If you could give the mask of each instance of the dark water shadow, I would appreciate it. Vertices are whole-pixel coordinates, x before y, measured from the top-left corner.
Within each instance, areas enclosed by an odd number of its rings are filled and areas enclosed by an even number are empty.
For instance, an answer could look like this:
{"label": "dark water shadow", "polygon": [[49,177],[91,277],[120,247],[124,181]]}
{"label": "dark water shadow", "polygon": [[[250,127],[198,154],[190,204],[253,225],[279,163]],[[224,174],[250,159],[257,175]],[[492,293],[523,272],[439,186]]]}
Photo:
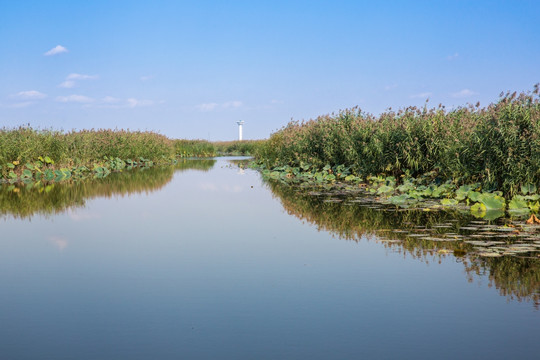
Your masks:
{"label": "dark water shadow", "polygon": [[177,164],[169,166],[158,166],[115,173],[103,178],[92,178],[76,181],[64,181],[59,183],[31,184],[20,184],[13,186],[4,185],[0,186],[0,217],[8,217],[24,219],[37,215],[47,216],[64,212],[72,207],[84,207],[87,200],[100,197],[127,196],[140,193],[150,193],[161,189],[170,182],[175,173],[189,170],[208,171],[214,167],[216,160],[212,159],[197,160],[187,159],[181,159]]}
{"label": "dark water shadow", "polygon": [[[488,276],[490,287],[495,287],[501,295],[513,300],[531,302],[538,310],[540,306],[540,263],[539,252],[519,252],[520,246],[539,246],[540,228],[530,229],[526,236],[501,230],[512,229],[508,224],[503,226],[494,222],[482,221],[458,212],[442,211],[405,210],[392,206],[385,206],[367,199],[337,192],[327,189],[305,189],[271,180],[266,180],[267,185],[275,197],[279,199],[287,213],[316,226],[320,230],[328,231],[338,238],[357,242],[362,241],[377,241],[390,250],[426,263],[440,262],[447,258],[462,264],[469,282],[480,281],[480,277]],[[495,246],[518,249],[510,256],[489,256],[488,246]]]}

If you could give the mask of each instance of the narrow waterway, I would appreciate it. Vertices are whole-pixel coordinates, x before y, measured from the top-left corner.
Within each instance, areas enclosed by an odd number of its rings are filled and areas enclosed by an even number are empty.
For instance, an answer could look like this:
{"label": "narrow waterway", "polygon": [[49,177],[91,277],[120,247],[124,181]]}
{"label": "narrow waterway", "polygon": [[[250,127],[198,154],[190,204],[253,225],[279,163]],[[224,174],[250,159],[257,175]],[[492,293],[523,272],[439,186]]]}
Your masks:
{"label": "narrow waterway", "polygon": [[[366,206],[362,202],[326,201],[278,184],[266,183],[255,170],[240,169],[226,158],[211,160],[188,160],[174,167],[115,174],[103,179],[41,188],[0,188],[0,359],[274,359],[445,358],[479,359],[536,358],[540,352],[539,259],[532,257],[480,258],[466,255],[469,248],[454,242],[407,239],[400,236],[402,228],[417,230],[434,220]],[[435,223],[436,230],[471,222],[444,213]]]}

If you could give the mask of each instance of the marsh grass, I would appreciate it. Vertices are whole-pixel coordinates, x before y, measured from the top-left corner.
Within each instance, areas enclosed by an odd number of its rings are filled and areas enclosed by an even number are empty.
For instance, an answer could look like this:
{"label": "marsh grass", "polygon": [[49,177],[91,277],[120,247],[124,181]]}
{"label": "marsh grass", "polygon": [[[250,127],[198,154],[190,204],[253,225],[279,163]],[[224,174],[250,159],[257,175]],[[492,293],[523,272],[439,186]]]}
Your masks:
{"label": "marsh grass", "polygon": [[182,157],[212,157],[216,155],[216,150],[214,144],[206,140],[191,140],[179,139],[174,141],[174,150],[176,155]]}
{"label": "marsh grass", "polygon": [[436,108],[409,107],[398,111],[387,111],[376,117],[355,108],[301,122],[295,121],[275,133],[259,149],[258,156],[267,168],[283,165],[318,168],[341,165],[348,167],[355,173],[363,176],[384,174],[398,178],[402,175],[416,177],[434,171],[441,180],[452,180],[457,184],[480,182],[485,189],[497,189],[511,195],[518,192],[521,185],[532,184],[540,185],[540,111],[539,88],[536,84],[534,91],[520,94],[512,93],[502,94],[498,102],[484,107],[470,105],[448,111],[441,104]]}
{"label": "marsh grass", "polygon": [[221,155],[230,155],[237,156],[241,155],[248,156],[253,156],[257,155],[260,149],[266,141],[264,140],[243,140],[241,141],[226,141],[214,142],[215,147],[217,152]]}
{"label": "marsh grass", "polygon": [[156,163],[174,156],[174,148],[170,139],[163,135],[152,132],[147,132],[120,130],[92,130],[74,131],[66,133],[54,130],[41,130],[28,127],[21,127],[13,129],[0,129],[0,166],[16,161],[21,164],[32,163],[40,157],[50,157],[58,166],[87,165],[105,158],[136,159],[143,157]]}

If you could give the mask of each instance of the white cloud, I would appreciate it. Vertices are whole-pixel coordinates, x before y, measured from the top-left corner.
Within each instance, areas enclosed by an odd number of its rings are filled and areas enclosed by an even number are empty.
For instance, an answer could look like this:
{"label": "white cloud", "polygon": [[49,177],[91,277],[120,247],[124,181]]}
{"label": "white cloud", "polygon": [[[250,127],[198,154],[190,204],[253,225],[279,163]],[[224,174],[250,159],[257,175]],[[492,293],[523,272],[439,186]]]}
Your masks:
{"label": "white cloud", "polygon": [[195,106],[201,111],[211,111],[217,108],[220,105],[217,103],[205,103]]}
{"label": "white cloud", "polygon": [[107,96],[102,99],[102,102],[109,104],[116,104],[122,101],[121,100],[121,99],[116,98],[111,96]]}
{"label": "white cloud", "polygon": [[95,75],[90,75],[74,73],[72,73],[67,76],[66,80],[84,80],[95,79],[99,76]]}
{"label": "white cloud", "polygon": [[469,89],[463,89],[463,90],[451,94],[452,97],[457,98],[463,98],[472,96],[477,94],[477,93]]}
{"label": "white cloud", "polygon": [[158,104],[162,104],[166,101],[162,100],[158,101],[143,99],[130,98],[126,99],[122,99],[110,96],[106,96],[98,101],[98,103],[94,106],[105,108],[130,108],[150,106]]}
{"label": "white cloud", "polygon": [[244,104],[240,101],[234,100],[236,101],[232,101],[226,102],[222,104],[223,108],[238,108],[242,106]]}
{"label": "white cloud", "polygon": [[57,45],[57,46],[48,51],[43,54],[46,56],[50,56],[66,52],[68,52],[68,49],[60,45]]}
{"label": "white cloud", "polygon": [[425,93],[414,94],[409,97],[411,98],[427,98],[431,96],[433,94],[430,92],[423,92]]}
{"label": "white cloud", "polygon": [[58,87],[65,88],[71,88],[75,87],[76,82],[69,80],[67,80],[58,85]]}
{"label": "white cloud", "polygon": [[90,103],[94,101],[94,99],[93,98],[81,95],[71,95],[67,96],[58,96],[55,101],[66,103],[70,102],[81,103]]}
{"label": "white cloud", "polygon": [[0,104],[0,107],[7,108],[25,108],[34,104],[36,103],[31,101],[27,101],[25,102],[20,102],[11,104],[3,105],[5,104]]}
{"label": "white cloud", "polygon": [[47,95],[35,90],[30,90],[28,91],[22,91],[18,93],[11,96],[12,98],[29,100],[30,99],[34,100],[38,99],[42,99],[47,97]]}
{"label": "white cloud", "polygon": [[399,86],[396,84],[392,84],[390,85],[386,85],[384,88],[385,92],[386,91],[392,90],[397,88]]}
{"label": "white cloud", "polygon": [[240,107],[243,106],[243,102],[236,100],[232,101],[230,101],[219,104],[220,103],[205,103],[197,105],[196,106],[197,109],[204,112],[212,111],[218,109],[235,109]]}
{"label": "white cloud", "polygon": [[154,104],[154,101],[150,100],[140,100],[133,98],[128,98],[127,101],[127,106],[132,108],[137,107],[146,106],[150,106]]}
{"label": "white cloud", "polygon": [[456,59],[460,56],[459,55],[457,52],[452,55],[448,56],[447,55],[447,60],[451,61]]}

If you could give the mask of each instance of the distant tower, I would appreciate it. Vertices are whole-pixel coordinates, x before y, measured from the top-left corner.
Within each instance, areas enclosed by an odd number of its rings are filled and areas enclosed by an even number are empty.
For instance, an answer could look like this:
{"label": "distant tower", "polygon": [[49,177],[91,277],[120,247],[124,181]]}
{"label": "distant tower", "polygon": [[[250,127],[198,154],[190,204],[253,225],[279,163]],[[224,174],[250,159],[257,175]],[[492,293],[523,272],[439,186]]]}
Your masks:
{"label": "distant tower", "polygon": [[242,120],[238,121],[237,121],[239,132],[238,140],[241,141],[242,141],[242,127],[244,123],[244,121]]}

